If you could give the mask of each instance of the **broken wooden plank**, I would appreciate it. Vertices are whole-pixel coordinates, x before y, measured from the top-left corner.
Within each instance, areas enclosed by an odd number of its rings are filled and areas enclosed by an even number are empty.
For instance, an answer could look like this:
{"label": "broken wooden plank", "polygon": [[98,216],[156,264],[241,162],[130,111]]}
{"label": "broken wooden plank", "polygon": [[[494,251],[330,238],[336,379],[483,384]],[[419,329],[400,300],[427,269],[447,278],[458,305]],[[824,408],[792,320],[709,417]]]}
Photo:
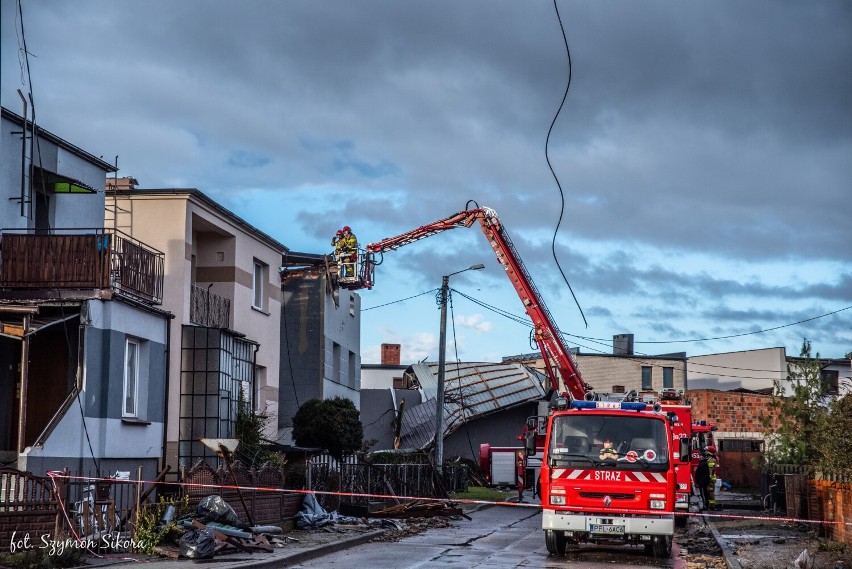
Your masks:
{"label": "broken wooden plank", "polygon": [[180,552],[179,548],[172,546],[153,546],[152,551],[158,555],[172,559],[178,559],[180,556]]}

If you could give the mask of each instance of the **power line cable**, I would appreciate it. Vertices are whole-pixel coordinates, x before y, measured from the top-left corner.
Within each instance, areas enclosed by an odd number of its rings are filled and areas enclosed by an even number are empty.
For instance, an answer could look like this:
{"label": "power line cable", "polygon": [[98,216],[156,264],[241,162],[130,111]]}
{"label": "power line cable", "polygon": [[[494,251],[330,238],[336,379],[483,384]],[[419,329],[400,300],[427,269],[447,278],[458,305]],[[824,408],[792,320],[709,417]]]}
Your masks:
{"label": "power line cable", "polygon": [[439,290],[438,288],[434,288],[408,297],[407,297],[382,304],[366,308],[362,308],[360,312],[363,312],[387,306],[399,303],[415,298],[428,294],[432,293]]}
{"label": "power line cable", "polygon": [[[459,295],[484,308],[508,319],[532,329],[532,323],[522,317],[509,313],[455,289],[450,289],[459,294]],[[780,373],[785,370],[771,370],[744,368],[740,368],[715,364],[694,363],[694,365],[713,367],[722,369],[772,373]],[[574,342],[578,347],[601,354],[607,354],[607,352],[594,347]],[[557,329],[558,333],[566,337],[579,338],[589,340],[595,339],[568,334]],[[813,320],[817,318],[824,317],[846,309],[846,308],[823,315],[801,321],[805,322]],[[636,355],[652,358],[658,357],[651,354],[640,353]],[[632,358],[638,362],[653,364],[642,359],[636,358]],[[612,348],[612,344],[600,342],[605,347]],[[742,377],[740,376],[726,376],[719,374],[722,377]],[[744,378],[747,379],[767,379],[765,378]],[[784,326],[790,326],[798,323],[794,323]]]}
{"label": "power line cable", "polygon": [[716,337],[696,339],[660,341],[645,341],[637,343],[650,344],[679,343],[698,342],[727,339],[763,333],[797,325],[829,316],[851,309],[852,305],[834,311],[795,322],[756,331]]}
{"label": "power line cable", "polygon": [[568,93],[570,88],[572,76],[572,63],[571,56],[564,27],[561,18],[556,0],[554,0],[554,7],[562,36],[567,56],[568,72],[567,81],[562,99],[552,120],[546,136],[544,152],[547,164],[559,190],[561,204],[559,217],[554,230],[551,246],[552,255],[559,271],[571,294],[587,328],[588,328],[588,322],[580,304],[566,275],[560,263],[556,254],[556,238],[563,219],[565,208],[565,198],[562,186],[550,160],[549,153],[549,141],[555,124],[566,101]]}
{"label": "power line cable", "polygon": [[461,363],[459,358],[455,320],[452,298],[452,294],[448,292],[448,300],[450,309],[455,357],[457,368],[457,378],[459,393],[459,400],[461,408],[461,419],[464,426],[468,442],[472,460],[476,460],[477,455],[474,450],[466,415],[466,408],[464,398],[464,391],[462,387],[461,380],[458,370]]}
{"label": "power line cable", "polygon": [[[761,329],[755,331],[717,337],[659,341],[635,341],[634,344],[659,344],[682,343],[693,343],[727,339],[764,333],[809,322],[836,314],[847,310],[852,309],[851,305],[830,312],[794,322],[781,325],[774,327]],[[521,317],[507,312],[463,293],[461,291],[455,290],[458,294],[480,306],[489,310],[526,325],[531,326],[531,324]],[[560,330],[561,335],[568,337],[598,343],[605,346],[612,347],[611,341],[603,339],[583,336],[571,334]]]}

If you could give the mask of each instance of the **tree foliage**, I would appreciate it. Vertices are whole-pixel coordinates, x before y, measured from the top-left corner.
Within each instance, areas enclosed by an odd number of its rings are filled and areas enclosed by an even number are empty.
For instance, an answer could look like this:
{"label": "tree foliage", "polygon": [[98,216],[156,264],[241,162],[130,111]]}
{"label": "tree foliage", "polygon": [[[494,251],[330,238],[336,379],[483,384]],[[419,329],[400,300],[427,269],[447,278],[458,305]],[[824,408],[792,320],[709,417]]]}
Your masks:
{"label": "tree foliage", "polygon": [[826,396],[829,387],[824,380],[819,354],[812,355],[811,343],[805,338],[800,354],[801,359],[788,363],[787,370],[787,381],[790,391],[779,381],[775,381],[775,394],[771,404],[773,415],[761,417],[762,424],[773,434],[765,456],[770,463],[796,464],[814,466],[826,473],[852,475],[852,393],[833,400]]}
{"label": "tree foliage", "polygon": [[823,453],[819,450],[822,430],[827,421],[828,411],[823,399],[824,387],[818,353],[812,357],[810,341],[804,339],[800,355],[802,359],[787,364],[787,381],[790,393],[781,381],[775,381],[775,393],[771,403],[774,416],[762,417],[763,424],[771,430],[774,435],[767,451],[768,461],[774,463],[817,465]]}
{"label": "tree foliage", "polygon": [[305,402],[298,410],[293,418],[293,439],[298,446],[326,449],[332,456],[341,459],[344,453],[360,450],[363,443],[363,428],[358,411],[351,400],[339,397],[331,399],[319,400],[315,399]]}
{"label": "tree foliage", "polygon": [[830,409],[820,433],[818,444],[820,455],[818,466],[824,471],[839,474],[852,475],[852,395],[848,394],[843,397],[832,402]]}

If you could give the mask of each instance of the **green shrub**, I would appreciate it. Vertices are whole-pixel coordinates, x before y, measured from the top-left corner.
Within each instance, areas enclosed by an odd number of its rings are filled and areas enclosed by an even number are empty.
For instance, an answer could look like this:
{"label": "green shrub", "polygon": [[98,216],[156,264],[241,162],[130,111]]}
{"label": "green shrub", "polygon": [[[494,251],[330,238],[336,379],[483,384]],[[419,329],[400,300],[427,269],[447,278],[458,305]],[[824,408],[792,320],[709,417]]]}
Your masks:
{"label": "green shrub", "polygon": [[[192,512],[188,502],[188,497],[184,497],[181,501],[174,498],[161,499],[157,503],[144,505],[139,513],[133,537],[134,541],[138,544],[138,553],[151,554],[155,546],[168,545],[176,545],[184,530],[175,523],[177,519]],[[162,525],[161,520],[169,506],[174,506],[176,511],[170,522]]]}
{"label": "green shrub", "polygon": [[297,445],[302,447],[326,449],[334,458],[341,459],[344,453],[361,450],[363,443],[363,428],[357,408],[351,400],[339,397],[321,400],[314,399],[308,401],[301,406],[293,418],[293,438]]}

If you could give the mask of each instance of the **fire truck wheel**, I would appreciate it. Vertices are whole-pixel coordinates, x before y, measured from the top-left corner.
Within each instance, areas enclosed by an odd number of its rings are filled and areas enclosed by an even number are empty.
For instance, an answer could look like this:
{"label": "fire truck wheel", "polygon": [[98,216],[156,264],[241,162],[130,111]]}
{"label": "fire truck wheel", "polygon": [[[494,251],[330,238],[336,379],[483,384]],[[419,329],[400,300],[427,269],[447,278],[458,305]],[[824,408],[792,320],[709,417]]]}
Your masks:
{"label": "fire truck wheel", "polygon": [[646,552],[652,555],[656,558],[668,558],[671,556],[672,540],[671,536],[654,536],[652,543],[645,545]]}
{"label": "fire truck wheel", "polygon": [[545,538],[547,550],[550,555],[564,555],[566,547],[566,540],[564,531],[552,530],[545,530]]}

